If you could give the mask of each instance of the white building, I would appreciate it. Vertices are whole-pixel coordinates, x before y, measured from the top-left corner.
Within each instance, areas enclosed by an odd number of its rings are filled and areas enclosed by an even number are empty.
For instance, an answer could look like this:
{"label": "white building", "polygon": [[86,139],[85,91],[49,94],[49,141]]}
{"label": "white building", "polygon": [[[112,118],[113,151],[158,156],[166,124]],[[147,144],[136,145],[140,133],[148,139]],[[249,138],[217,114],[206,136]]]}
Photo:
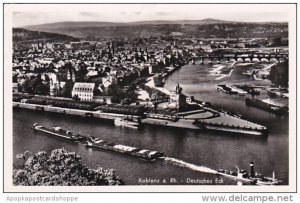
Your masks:
{"label": "white building", "polygon": [[76,96],[77,95],[80,99],[82,101],[92,101],[93,99],[94,93],[95,83],[86,83],[76,82],[73,87],[72,93],[72,97]]}

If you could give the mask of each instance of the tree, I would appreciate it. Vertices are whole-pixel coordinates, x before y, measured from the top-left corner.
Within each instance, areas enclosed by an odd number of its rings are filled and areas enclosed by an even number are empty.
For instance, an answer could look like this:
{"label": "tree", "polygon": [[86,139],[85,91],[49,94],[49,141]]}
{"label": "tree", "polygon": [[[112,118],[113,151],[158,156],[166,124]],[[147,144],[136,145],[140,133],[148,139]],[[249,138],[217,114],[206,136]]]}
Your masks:
{"label": "tree", "polygon": [[126,97],[126,93],[124,92],[120,86],[113,84],[108,87],[108,91],[107,92],[109,96],[112,96],[111,100],[113,104],[114,103],[120,103],[122,99],[124,99]]}
{"label": "tree", "polygon": [[66,97],[71,98],[72,94],[73,84],[71,81],[67,81],[62,90],[62,93],[61,93],[63,97]]}
{"label": "tree", "polygon": [[37,84],[34,89],[34,93],[40,95],[46,95],[48,94],[50,90],[49,91],[49,87],[48,87],[42,83],[38,84]]}
{"label": "tree", "polygon": [[55,149],[49,155],[46,151],[41,151],[33,155],[30,153],[28,151],[22,154],[18,154],[17,158],[24,161],[24,165],[19,169],[13,170],[13,185],[34,186],[82,186],[105,185],[120,185],[124,184],[122,180],[117,177],[113,169],[107,169],[99,168],[95,170],[89,168],[81,162],[81,157],[74,152],[68,152],[64,149]]}
{"label": "tree", "polygon": [[279,63],[275,66],[271,68],[269,78],[272,82],[274,84],[286,87],[288,87],[289,77],[288,79],[289,69],[289,64],[288,60],[284,60],[286,61]]}
{"label": "tree", "polygon": [[80,99],[78,95],[76,93],[72,98],[76,101],[80,101]]}
{"label": "tree", "polygon": [[21,86],[21,91],[25,93],[33,93],[33,88],[29,79],[27,77],[27,80],[26,78],[24,82]]}

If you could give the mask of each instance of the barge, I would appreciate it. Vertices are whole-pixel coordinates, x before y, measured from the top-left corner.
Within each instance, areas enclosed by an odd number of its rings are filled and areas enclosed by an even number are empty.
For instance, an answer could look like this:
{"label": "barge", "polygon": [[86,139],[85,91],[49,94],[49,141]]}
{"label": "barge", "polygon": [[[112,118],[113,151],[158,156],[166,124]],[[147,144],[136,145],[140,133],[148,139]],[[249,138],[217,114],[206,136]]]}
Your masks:
{"label": "barge", "polygon": [[145,159],[146,160],[156,160],[156,159],[164,157],[164,154],[161,152],[157,151],[153,151],[145,149],[141,149],[133,147],[120,144],[117,144],[103,140],[91,137],[90,137],[88,141],[86,143],[86,147],[91,148],[103,150],[113,151],[116,152],[129,155],[134,156]]}
{"label": "barge", "polygon": [[35,123],[34,122],[33,127],[34,130],[58,137],[73,141],[78,142],[85,144],[86,147],[91,148],[110,151],[117,152],[123,154],[125,154],[137,157],[147,160],[151,160],[152,161],[165,156],[162,152],[149,150],[145,149],[141,149],[129,146],[114,143],[99,139],[100,138],[88,137],[77,134],[75,134],[69,131],[64,130],[60,127],[56,127],[48,128],[38,124],[39,123]]}
{"label": "barge", "polygon": [[48,128],[47,128],[43,126],[38,124],[39,123],[34,123],[33,125],[33,129],[37,131],[49,134],[58,137],[70,140],[75,141],[81,142],[86,140],[86,137],[83,136],[78,134],[73,134],[72,132],[64,130],[60,127],[54,126],[56,127]]}
{"label": "barge", "polygon": [[228,94],[234,94],[243,95],[241,96],[248,94],[248,91],[245,90],[237,86],[230,85],[224,84],[226,85],[217,85],[217,90],[222,91]]}

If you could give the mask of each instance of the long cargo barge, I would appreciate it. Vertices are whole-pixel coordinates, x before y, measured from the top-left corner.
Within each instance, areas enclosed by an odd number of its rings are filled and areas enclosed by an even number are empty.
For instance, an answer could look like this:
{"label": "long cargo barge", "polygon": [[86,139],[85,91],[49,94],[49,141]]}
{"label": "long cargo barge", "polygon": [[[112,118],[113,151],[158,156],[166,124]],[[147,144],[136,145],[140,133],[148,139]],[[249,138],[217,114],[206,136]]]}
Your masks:
{"label": "long cargo barge", "polygon": [[86,147],[91,148],[103,150],[113,151],[116,152],[129,155],[134,156],[145,159],[146,160],[155,160],[161,157],[164,157],[164,154],[161,152],[148,150],[146,149],[141,149],[133,147],[114,143],[99,139],[95,139],[91,138],[87,142]]}
{"label": "long cargo barge", "polygon": [[133,147],[120,144],[116,144],[111,142],[92,137],[88,137],[81,135],[73,133],[69,131],[64,130],[60,127],[56,127],[48,128],[38,124],[39,123],[34,123],[33,125],[33,129],[37,131],[41,132],[57,137],[62,138],[73,141],[78,142],[85,144],[86,147],[91,148],[110,151],[116,152],[133,156],[145,159],[146,160],[155,160],[161,157],[164,157],[164,154],[162,152],[149,150],[145,149],[141,149]]}
{"label": "long cargo barge", "polygon": [[252,106],[269,112],[273,113],[277,115],[283,115],[287,113],[288,111],[288,107],[286,106],[281,106],[265,102],[261,100],[257,99],[253,99],[247,98],[245,102],[246,102],[246,105]]}
{"label": "long cargo barge", "polygon": [[49,134],[50,135],[51,135],[62,138],[74,141],[85,141],[86,139],[87,138],[83,136],[78,134],[73,134],[72,132],[61,129],[61,127],[56,127],[56,126],[51,128],[47,128],[38,124],[39,123],[35,123],[34,122],[33,127],[34,130]]}

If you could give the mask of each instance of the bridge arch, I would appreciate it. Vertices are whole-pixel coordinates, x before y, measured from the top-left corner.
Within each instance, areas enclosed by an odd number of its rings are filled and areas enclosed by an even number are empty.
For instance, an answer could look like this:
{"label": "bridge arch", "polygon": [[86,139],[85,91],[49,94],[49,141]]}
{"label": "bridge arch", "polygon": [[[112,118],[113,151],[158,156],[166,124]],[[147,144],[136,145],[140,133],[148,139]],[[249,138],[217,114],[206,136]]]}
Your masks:
{"label": "bridge arch", "polygon": [[253,61],[249,58],[245,58],[244,61],[245,62],[251,62]]}
{"label": "bridge arch", "polygon": [[270,60],[268,61],[273,62],[278,62],[277,58],[270,58]]}
{"label": "bridge arch", "polygon": [[244,62],[244,59],[242,58],[237,58],[236,62]]}
{"label": "bridge arch", "polygon": [[261,60],[259,61],[264,62],[268,62],[270,61],[266,58],[261,58]]}

